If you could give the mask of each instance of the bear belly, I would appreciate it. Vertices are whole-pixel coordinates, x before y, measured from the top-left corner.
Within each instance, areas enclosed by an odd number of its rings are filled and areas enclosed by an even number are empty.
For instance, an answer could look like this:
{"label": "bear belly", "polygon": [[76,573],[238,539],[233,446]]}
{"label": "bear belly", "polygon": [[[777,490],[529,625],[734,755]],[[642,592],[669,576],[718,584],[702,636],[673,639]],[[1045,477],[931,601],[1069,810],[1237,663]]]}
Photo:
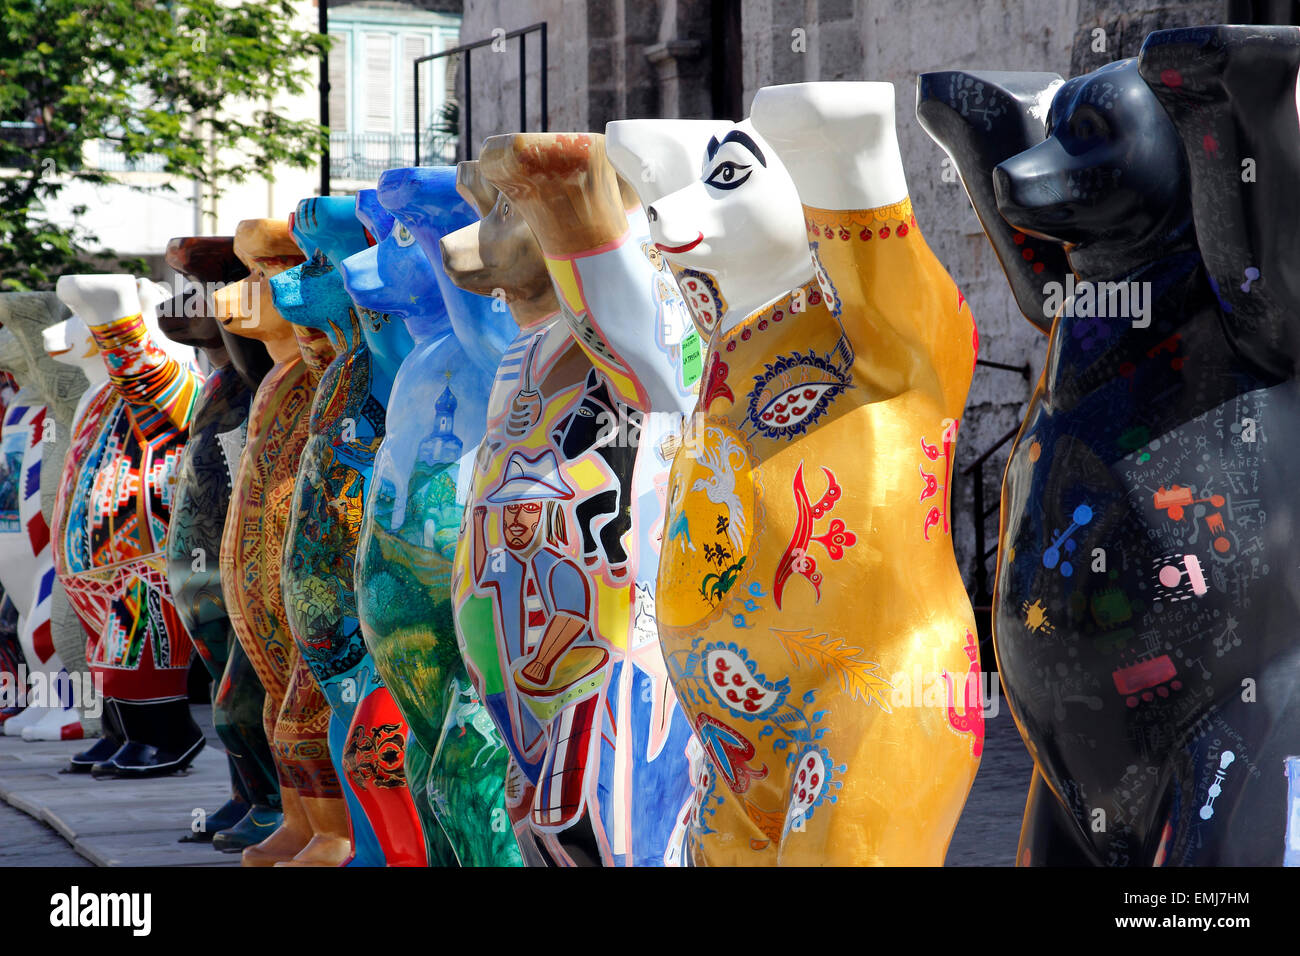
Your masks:
{"label": "bear belly", "polygon": [[[1287,494],[1287,482],[1265,452],[1296,411],[1293,386],[1251,389],[1168,428],[1142,426],[1142,402],[1126,415],[1051,414],[1036,400],[1012,453],[1003,494],[1003,526],[994,613],[995,639],[1003,686],[1041,772],[1077,827],[1070,836],[1096,864],[1122,865],[1281,861],[1285,790],[1280,759],[1300,746],[1300,728],[1278,718],[1291,708],[1291,690],[1282,687],[1266,705],[1257,696],[1297,654],[1296,642],[1280,624],[1300,611],[1282,576],[1300,557],[1285,520],[1267,520]],[[1255,441],[1243,441],[1242,422],[1253,422]],[[1246,831],[1275,832],[1271,843]],[[1164,399],[1175,406],[1183,395],[1167,393]]]}
{"label": "bear belly", "polygon": [[[940,864],[982,751],[983,727],[973,615],[954,562],[944,511],[952,441],[939,406],[918,390],[877,401],[855,381],[852,360],[841,364],[839,327],[822,310],[769,338],[763,355],[714,340],[713,364],[702,394],[701,406],[672,470],[658,585],[660,634],[670,676],[707,760],[698,778],[693,848],[696,862],[714,864]],[[732,334],[742,343],[760,326],[752,319]]]}

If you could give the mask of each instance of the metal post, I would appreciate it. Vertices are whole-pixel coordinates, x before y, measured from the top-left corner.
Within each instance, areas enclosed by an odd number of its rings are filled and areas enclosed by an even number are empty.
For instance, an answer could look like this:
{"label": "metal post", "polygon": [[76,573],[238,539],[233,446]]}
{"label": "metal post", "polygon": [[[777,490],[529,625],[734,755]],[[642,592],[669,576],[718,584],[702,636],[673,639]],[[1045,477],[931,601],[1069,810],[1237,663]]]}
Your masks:
{"label": "metal post", "polygon": [[985,521],[986,517],[983,492],[983,459],[977,461],[972,470],[973,496],[974,507],[973,512],[977,558],[975,571],[977,600],[983,601],[988,592],[988,576],[985,558],[985,536],[986,530]]}
{"label": "metal post", "polygon": [[541,132],[548,132],[548,97],[547,58],[548,54],[547,27],[547,22],[542,20],[541,24],[540,91],[541,119],[540,126]]}
{"label": "metal post", "polygon": [[[463,141],[466,158],[472,158],[473,123],[472,108],[472,50],[496,43],[500,37],[493,37],[419,57],[414,61],[415,71],[417,118],[417,164],[419,123],[418,108],[419,100],[418,87],[419,79],[418,66],[425,62],[458,55],[464,55],[464,92],[461,104],[463,116]],[[520,125],[526,129],[527,124],[526,34],[539,31],[542,39],[541,56],[541,81],[540,94],[541,132],[549,131],[548,88],[547,69],[548,65],[547,26],[545,20],[526,27],[506,33],[504,39],[520,38],[519,66],[520,70]]]}
{"label": "metal post", "polygon": [[986,547],[987,521],[999,508],[1000,500],[995,500],[993,505],[985,506],[983,482],[984,466],[995,452],[1018,435],[1021,426],[1015,425],[971,464],[962,470],[962,475],[971,475],[972,485],[973,518],[976,552],[976,597],[981,601],[992,599],[986,562],[988,558],[997,552],[997,542],[991,547]]}
{"label": "metal post", "polygon": [[416,59],[413,64],[414,76],[414,107],[415,125],[414,148],[414,166],[420,166],[420,137],[422,130],[420,107],[420,60]]}
{"label": "metal post", "polygon": [[465,92],[463,108],[465,133],[464,138],[465,160],[473,159],[472,150],[472,74],[471,70],[472,52],[468,48],[464,53],[464,66]]}
{"label": "metal post", "polygon": [[[320,72],[320,122],[322,126],[328,128],[330,120],[329,112],[329,97],[330,91],[328,57],[328,51],[321,57]],[[330,142],[328,133],[322,146],[321,165],[320,196],[330,196]],[[318,32],[328,40],[328,0],[318,0]]]}
{"label": "metal post", "polygon": [[526,54],[526,34],[521,34],[519,38],[519,74],[520,78],[519,93],[520,117],[520,131],[527,129],[527,103]]}

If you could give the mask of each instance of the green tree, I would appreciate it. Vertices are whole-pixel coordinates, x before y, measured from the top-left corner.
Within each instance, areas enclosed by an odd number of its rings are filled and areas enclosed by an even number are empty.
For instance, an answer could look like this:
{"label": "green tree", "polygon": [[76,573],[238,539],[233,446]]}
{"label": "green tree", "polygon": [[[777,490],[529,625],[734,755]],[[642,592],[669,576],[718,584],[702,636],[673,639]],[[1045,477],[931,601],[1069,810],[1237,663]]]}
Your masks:
{"label": "green tree", "polygon": [[294,5],[290,0],[188,0],[183,4],[150,0],[0,0],[0,288],[49,288],[61,273],[75,272],[86,255],[102,255],[97,238],[80,228],[64,228],[49,221],[44,205],[72,180],[101,184],[115,181],[113,174],[83,166],[83,149],[94,140],[108,140],[126,161],[158,156],[164,172],[199,182],[214,192],[222,181],[237,182],[282,163],[303,166],[317,162],[325,133],[316,121],[292,119],[268,106],[278,93],[300,93],[311,85],[328,40],[315,32],[293,29]]}

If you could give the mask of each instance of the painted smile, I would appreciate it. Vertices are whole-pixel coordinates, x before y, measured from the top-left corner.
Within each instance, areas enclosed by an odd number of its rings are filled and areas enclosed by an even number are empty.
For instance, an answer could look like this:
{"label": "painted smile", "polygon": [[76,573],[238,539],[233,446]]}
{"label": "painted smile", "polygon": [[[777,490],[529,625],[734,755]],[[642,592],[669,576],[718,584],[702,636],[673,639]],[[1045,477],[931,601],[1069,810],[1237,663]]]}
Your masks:
{"label": "painted smile", "polygon": [[655,243],[656,247],[663,252],[671,254],[677,254],[686,252],[697,246],[703,239],[702,232],[698,234],[696,239],[679,246],[668,246],[661,243]]}

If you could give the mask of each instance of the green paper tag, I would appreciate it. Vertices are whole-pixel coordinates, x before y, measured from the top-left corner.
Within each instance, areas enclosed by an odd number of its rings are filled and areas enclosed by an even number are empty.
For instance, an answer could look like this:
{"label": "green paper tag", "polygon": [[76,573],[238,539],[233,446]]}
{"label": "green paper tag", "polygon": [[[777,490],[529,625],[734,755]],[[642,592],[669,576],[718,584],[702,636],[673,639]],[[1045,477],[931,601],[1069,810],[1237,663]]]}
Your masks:
{"label": "green paper tag", "polygon": [[689,388],[699,380],[702,374],[702,348],[700,338],[696,330],[690,329],[681,342],[681,369],[684,387]]}

